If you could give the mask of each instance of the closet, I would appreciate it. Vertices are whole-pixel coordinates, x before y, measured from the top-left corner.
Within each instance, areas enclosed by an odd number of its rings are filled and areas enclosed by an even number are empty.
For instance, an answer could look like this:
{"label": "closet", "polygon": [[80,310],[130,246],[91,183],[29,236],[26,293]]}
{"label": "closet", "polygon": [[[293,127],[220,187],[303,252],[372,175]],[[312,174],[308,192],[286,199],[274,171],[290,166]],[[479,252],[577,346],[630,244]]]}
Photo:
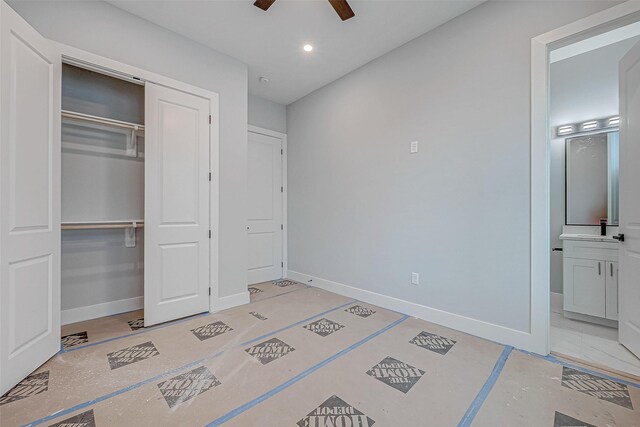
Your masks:
{"label": "closet", "polygon": [[63,63],[62,70],[61,133],[61,294],[62,324],[70,323],[142,308],[144,280],[144,86]]}
{"label": "closet", "polygon": [[60,322],[71,323],[144,307],[144,326],[148,326],[216,309],[218,267],[218,95],[213,92],[45,39],[5,3],[0,1],[0,223],[0,362],[0,394],[4,393],[60,350]]}
{"label": "closet", "polygon": [[148,326],[209,310],[210,241],[210,119],[211,99],[108,70],[91,70],[66,62],[62,67],[61,127],[61,293],[62,323],[69,323],[144,308],[144,325]]}

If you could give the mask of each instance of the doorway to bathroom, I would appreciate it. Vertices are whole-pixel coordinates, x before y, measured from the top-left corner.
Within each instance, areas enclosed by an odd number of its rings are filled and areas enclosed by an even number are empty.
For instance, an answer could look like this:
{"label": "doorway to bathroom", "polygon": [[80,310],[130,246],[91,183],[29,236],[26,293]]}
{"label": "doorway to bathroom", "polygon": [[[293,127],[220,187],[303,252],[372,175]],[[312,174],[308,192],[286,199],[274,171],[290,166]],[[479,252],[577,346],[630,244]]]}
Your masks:
{"label": "doorway to bathroom", "polygon": [[549,98],[548,120],[549,142],[549,285],[550,289],[549,342],[550,353],[595,367],[640,378],[640,359],[621,342],[618,328],[620,319],[619,265],[621,241],[620,212],[620,112],[621,63],[640,46],[640,23],[634,22],[552,50],[549,55]]}

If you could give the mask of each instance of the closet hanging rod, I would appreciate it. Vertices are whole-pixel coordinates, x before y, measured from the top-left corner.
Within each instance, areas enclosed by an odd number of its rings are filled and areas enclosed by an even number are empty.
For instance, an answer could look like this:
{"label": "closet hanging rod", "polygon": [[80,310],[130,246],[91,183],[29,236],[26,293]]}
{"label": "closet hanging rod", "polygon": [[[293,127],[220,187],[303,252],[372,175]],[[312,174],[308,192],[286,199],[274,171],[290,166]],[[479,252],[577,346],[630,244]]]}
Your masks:
{"label": "closet hanging rod", "polygon": [[106,221],[84,222],[65,222],[61,223],[61,228],[64,230],[79,230],[102,229],[111,229],[144,228],[144,220],[133,220],[131,221]]}
{"label": "closet hanging rod", "polygon": [[61,113],[62,117],[66,118],[79,120],[106,125],[123,128],[144,131],[144,125],[133,123],[116,120],[87,114],[70,111],[66,110],[62,110]]}

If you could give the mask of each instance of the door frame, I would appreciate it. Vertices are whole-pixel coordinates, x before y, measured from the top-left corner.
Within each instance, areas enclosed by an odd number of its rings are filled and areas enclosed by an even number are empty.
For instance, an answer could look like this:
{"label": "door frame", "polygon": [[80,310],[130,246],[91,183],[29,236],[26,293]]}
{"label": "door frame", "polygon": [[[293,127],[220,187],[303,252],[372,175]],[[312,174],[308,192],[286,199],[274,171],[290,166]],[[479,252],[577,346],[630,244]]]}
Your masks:
{"label": "door frame", "polygon": [[282,184],[283,188],[282,201],[282,221],[283,225],[282,236],[282,258],[283,262],[282,273],[282,277],[286,279],[288,268],[288,223],[287,208],[288,204],[287,199],[288,190],[287,171],[287,134],[252,125],[248,124],[248,133],[254,133],[276,138],[281,140],[282,156],[282,160],[281,164],[282,170]]}
{"label": "door frame", "polygon": [[530,245],[530,313],[529,350],[547,356],[550,352],[550,259],[551,255],[550,242],[550,145],[553,137],[549,119],[550,89],[549,83],[550,51],[632,23],[640,20],[640,2],[628,1],[531,39],[531,181],[530,202],[531,206]]}
{"label": "door frame", "polygon": [[167,77],[64,44],[52,41],[56,48],[61,52],[62,62],[98,72],[139,84],[148,82],[198,96],[209,100],[210,106],[211,121],[209,138],[210,148],[210,154],[209,165],[212,175],[209,192],[210,201],[209,206],[209,226],[212,231],[210,242],[209,271],[211,292],[209,298],[209,312],[219,311],[219,246],[219,133],[219,95],[214,92],[204,89]]}

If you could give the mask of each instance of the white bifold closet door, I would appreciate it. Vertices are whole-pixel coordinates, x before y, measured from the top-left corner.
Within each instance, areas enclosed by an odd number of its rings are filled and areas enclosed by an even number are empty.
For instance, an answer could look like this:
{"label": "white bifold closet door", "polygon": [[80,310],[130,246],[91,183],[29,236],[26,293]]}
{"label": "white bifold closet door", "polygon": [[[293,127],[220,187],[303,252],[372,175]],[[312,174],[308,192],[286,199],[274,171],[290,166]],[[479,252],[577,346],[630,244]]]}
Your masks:
{"label": "white bifold closet door", "polygon": [[283,277],[283,241],[282,220],[283,216],[282,195],[282,139],[276,138],[249,131],[248,138],[248,219],[247,227],[248,239],[248,284],[256,283],[278,279]]}
{"label": "white bifold closet door", "polygon": [[52,44],[43,38],[2,0],[0,7],[0,219],[0,396],[7,391],[60,350],[60,115],[61,57]]}
{"label": "white bifold closet door", "polygon": [[148,326],[209,310],[209,286],[210,221],[209,216],[210,100],[162,86],[146,83],[145,90],[145,247],[144,324]]}

